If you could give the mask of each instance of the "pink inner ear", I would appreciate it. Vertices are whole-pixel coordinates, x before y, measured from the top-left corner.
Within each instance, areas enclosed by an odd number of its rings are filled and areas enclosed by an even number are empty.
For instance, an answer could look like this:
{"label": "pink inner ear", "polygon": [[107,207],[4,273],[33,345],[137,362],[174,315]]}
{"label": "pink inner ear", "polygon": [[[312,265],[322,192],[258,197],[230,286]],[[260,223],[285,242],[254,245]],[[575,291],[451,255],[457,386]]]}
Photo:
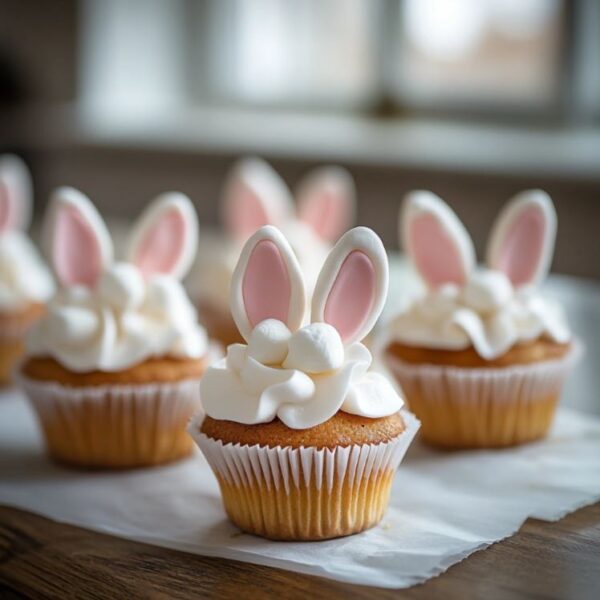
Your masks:
{"label": "pink inner ear", "polygon": [[161,216],[157,222],[151,226],[143,236],[140,242],[134,258],[134,262],[138,267],[145,278],[157,274],[170,274],[175,270],[184,251],[186,239],[186,225],[184,217],[179,211],[173,209]]}
{"label": "pink inner ear", "polygon": [[14,227],[16,220],[15,207],[11,199],[10,190],[8,186],[4,181],[0,181],[0,232],[4,232],[9,230]]}
{"label": "pink inner ear", "polygon": [[253,190],[241,182],[237,182],[230,191],[230,196],[225,208],[225,219],[228,230],[236,237],[242,239],[246,239],[261,227],[271,223],[268,215],[262,203]]}
{"label": "pink inner ear", "polygon": [[324,320],[331,325],[340,333],[342,340],[346,341],[357,334],[368,318],[375,300],[376,276],[374,265],[366,254],[355,249],[345,259],[332,286],[328,296],[324,312]]}
{"label": "pink inner ear", "polygon": [[529,283],[534,279],[542,256],[545,230],[546,226],[544,216],[537,207],[531,206],[520,214],[511,225],[510,229],[501,246],[495,267],[506,274],[513,284],[517,286]]}
{"label": "pink inner ear", "polygon": [[322,239],[329,241],[334,242],[348,225],[348,206],[346,200],[341,196],[330,190],[322,190],[313,197],[302,204],[300,219],[310,225]]}
{"label": "pink inner ear", "polygon": [[66,286],[78,284],[90,287],[94,287],[103,269],[102,255],[98,240],[92,227],[76,209],[70,206],[60,209],[57,215],[55,225],[55,233],[53,245],[53,260],[57,275],[62,284]]}
{"label": "pink inner ear", "polygon": [[287,324],[291,295],[291,283],[286,264],[276,244],[269,240],[261,240],[253,249],[248,262],[242,285],[242,294],[247,316],[251,326],[254,327],[265,319],[273,318]]}
{"label": "pink inner ear", "polygon": [[409,238],[408,244],[417,268],[426,281],[433,287],[437,287],[447,283],[454,283],[460,285],[465,285],[467,276],[459,248],[433,215],[429,214],[422,214],[414,218],[408,233]]}

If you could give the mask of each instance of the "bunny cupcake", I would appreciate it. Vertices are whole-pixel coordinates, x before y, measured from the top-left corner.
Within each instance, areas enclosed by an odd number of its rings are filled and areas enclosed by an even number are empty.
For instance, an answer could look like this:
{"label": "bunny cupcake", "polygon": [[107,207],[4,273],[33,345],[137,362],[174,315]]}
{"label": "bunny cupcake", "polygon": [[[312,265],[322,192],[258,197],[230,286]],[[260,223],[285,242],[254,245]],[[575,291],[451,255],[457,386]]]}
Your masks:
{"label": "bunny cupcake", "polygon": [[476,267],[474,248],[467,231],[452,210],[433,193],[422,191],[412,193],[406,199],[400,225],[405,249],[427,286],[427,292],[391,322],[385,353],[388,365],[398,378],[410,407],[422,421],[421,435],[428,442],[449,448],[498,447],[514,445],[543,437],[549,429],[564,381],[578,353],[562,309],[536,289],[550,267],[556,232],[556,216],[552,202],[544,191],[532,190],[519,193],[498,216],[489,241],[486,267]]}
{"label": "bunny cupcake", "polygon": [[232,279],[231,302],[232,315],[247,344],[230,345],[225,359],[208,368],[201,382],[201,394],[206,415],[192,420],[190,431],[218,479],[226,512],[232,521],[244,531],[274,539],[304,540],[329,538],[357,533],[378,523],[386,508],[394,474],[419,426],[414,416],[400,410],[404,402],[384,376],[368,371],[373,357],[361,341],[375,324],[386,298],[388,282],[387,258],[381,240],[369,229],[360,227],[346,233],[330,252],[319,275],[312,300],[310,324],[303,324],[306,315],[304,279],[293,249],[278,229],[267,225],[256,232],[245,245]]}
{"label": "bunny cupcake", "polygon": [[27,357],[20,371],[20,380],[38,415],[50,455],[61,462],[88,467],[133,467],[163,463],[183,457],[193,449],[184,427],[199,405],[199,379],[204,369],[207,346],[206,332],[197,323],[196,314],[180,282],[189,267],[197,246],[197,223],[194,210],[188,198],[178,193],[163,194],[150,205],[135,225],[130,236],[127,262],[114,262],[112,242],[105,224],[93,205],[82,193],[70,188],[60,188],[53,196],[45,224],[46,241],[60,289],[48,306],[47,315],[37,323],[28,337]]}
{"label": "bunny cupcake", "polygon": [[35,321],[43,314],[44,304],[54,293],[54,284],[51,275],[25,231],[30,222],[32,203],[32,190],[31,179],[26,166],[17,156],[5,155],[0,158],[0,384],[8,383],[14,363],[21,357],[24,347],[24,339],[27,331]]}
{"label": "bunny cupcake", "polygon": [[355,190],[353,180],[348,172],[338,167],[328,167],[317,169],[307,175],[297,188],[297,209],[289,189],[283,180],[271,166],[257,158],[243,159],[233,167],[226,183],[222,202],[223,218],[226,236],[203,236],[197,262],[189,282],[192,297],[196,299],[201,315],[210,335],[225,344],[243,341],[228,309],[231,277],[244,243],[259,227],[269,224],[279,228],[291,244],[306,278],[308,288],[312,289],[318,273],[333,243],[350,225],[353,220],[355,207]]}

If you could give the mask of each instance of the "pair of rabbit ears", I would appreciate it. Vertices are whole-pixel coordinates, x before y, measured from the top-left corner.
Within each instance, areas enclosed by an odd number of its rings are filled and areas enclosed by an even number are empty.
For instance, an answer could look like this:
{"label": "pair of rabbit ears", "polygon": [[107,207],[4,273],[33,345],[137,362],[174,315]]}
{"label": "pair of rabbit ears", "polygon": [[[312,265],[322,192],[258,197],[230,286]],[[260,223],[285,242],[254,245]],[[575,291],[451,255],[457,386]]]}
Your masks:
{"label": "pair of rabbit ears", "polygon": [[33,197],[31,176],[25,163],[16,155],[7,154],[0,157],[0,234],[15,230],[22,231],[27,229],[30,223],[32,209]]}
{"label": "pair of rabbit ears", "polygon": [[[465,227],[448,205],[433,193],[426,191],[415,191],[407,196],[400,218],[400,228],[404,246],[426,283],[433,288],[449,283],[464,286],[476,264],[474,245]],[[528,190],[520,193],[507,203],[496,219],[489,239],[487,251],[487,264],[490,269],[504,272],[515,288],[534,285],[545,277],[550,267],[555,241],[557,222],[554,206],[548,194],[541,190]]]}
{"label": "pair of rabbit ears", "polygon": [[291,192],[279,174],[266,162],[257,158],[248,158],[240,161],[233,167],[226,182],[222,206],[225,225],[232,236],[238,239],[245,240],[259,228],[265,225],[282,226],[287,220],[295,217],[309,226],[323,239],[332,243],[336,241],[341,234],[348,229],[354,220],[356,197],[354,182],[350,174],[342,167],[323,167],[310,172],[300,183],[297,190],[297,210],[295,207]]}
{"label": "pair of rabbit ears", "polygon": [[[387,256],[381,240],[371,229],[358,227],[345,233],[330,252],[319,274],[312,299],[311,322],[324,322],[334,326],[346,345],[361,340],[370,332],[382,311],[387,295],[389,277]],[[246,242],[233,275],[231,291],[231,308],[234,319],[243,337],[248,341],[254,327],[264,320],[272,318],[284,322],[292,332],[301,327],[306,313],[306,290],[301,270],[292,248],[280,231],[272,226],[263,226]]]}
{"label": "pair of rabbit ears", "polygon": [[[45,239],[46,247],[59,282],[64,286],[82,285],[93,288],[101,274],[113,262],[113,243],[106,224],[93,204],[85,195],[73,188],[64,187],[54,191],[45,223]],[[145,278],[160,274],[169,275],[179,279],[184,277],[194,259],[197,247],[198,229],[197,217],[191,201],[183,194],[172,192],[160,195],[146,209],[135,223],[130,235],[127,253],[127,260],[138,267]]]}

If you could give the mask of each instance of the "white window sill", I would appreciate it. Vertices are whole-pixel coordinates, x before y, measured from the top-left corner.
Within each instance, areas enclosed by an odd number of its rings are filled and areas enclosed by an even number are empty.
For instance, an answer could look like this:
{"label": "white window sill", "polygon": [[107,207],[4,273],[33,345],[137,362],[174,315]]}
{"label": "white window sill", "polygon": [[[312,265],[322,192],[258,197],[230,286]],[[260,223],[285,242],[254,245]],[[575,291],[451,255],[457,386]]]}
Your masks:
{"label": "white window sill", "polygon": [[1,122],[5,143],[19,148],[44,149],[78,146],[152,151],[201,152],[236,155],[250,153],[293,159],[503,175],[544,176],[554,178],[600,180],[600,126],[533,127],[419,118],[381,119],[368,116],[266,111],[226,108],[200,108],[177,110],[158,114],[89,112],[67,106],[52,109],[21,111],[3,115]]}

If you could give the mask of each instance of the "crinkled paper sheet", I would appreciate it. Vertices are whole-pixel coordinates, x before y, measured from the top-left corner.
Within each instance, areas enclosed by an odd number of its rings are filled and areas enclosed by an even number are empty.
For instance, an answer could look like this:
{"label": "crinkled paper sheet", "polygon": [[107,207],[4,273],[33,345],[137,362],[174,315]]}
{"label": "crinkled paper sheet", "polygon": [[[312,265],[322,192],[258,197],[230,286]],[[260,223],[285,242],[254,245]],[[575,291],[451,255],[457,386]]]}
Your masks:
{"label": "crinkled paper sheet", "polygon": [[571,411],[560,411],[553,432],[548,440],[516,449],[494,452],[440,453],[415,444],[404,461],[395,480],[390,508],[379,526],[363,534],[325,542],[303,543],[271,542],[242,533],[227,521],[221,507],[218,486],[201,455],[173,466],[129,472],[110,473],[74,471],[58,467],[46,459],[32,412],[20,392],[0,393],[0,504],[15,506],[62,521],[127,538],[204,555],[224,557],[332,578],[340,581],[395,588],[408,587],[438,574],[475,551],[514,533],[529,516],[553,521],[580,507],[600,499],[600,420]]}

